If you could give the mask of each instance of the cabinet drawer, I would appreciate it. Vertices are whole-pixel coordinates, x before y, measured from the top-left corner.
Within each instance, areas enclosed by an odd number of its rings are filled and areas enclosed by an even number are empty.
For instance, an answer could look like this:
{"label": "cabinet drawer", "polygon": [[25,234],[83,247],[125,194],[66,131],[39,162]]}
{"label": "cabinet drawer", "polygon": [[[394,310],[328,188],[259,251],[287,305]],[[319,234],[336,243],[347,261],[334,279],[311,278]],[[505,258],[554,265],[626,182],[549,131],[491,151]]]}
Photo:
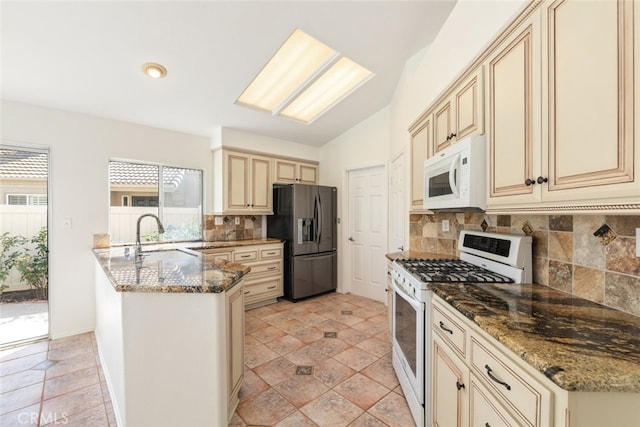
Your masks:
{"label": "cabinet drawer", "polygon": [[239,263],[246,262],[255,261],[258,259],[258,255],[257,250],[252,250],[254,251],[244,251],[234,252],[233,255],[233,261],[236,262],[241,262]]}
{"label": "cabinet drawer", "polygon": [[462,323],[454,320],[452,316],[447,315],[441,308],[436,305],[433,305],[432,320],[434,330],[448,343],[456,350],[459,352],[464,360],[466,356],[466,341],[467,333],[466,329]]}
{"label": "cabinet drawer", "polygon": [[260,252],[260,259],[270,259],[279,258],[282,256],[282,252],[281,248],[277,247],[279,248],[271,248],[261,249]]}
{"label": "cabinet drawer", "polygon": [[481,381],[488,389],[493,390],[504,399],[505,404],[526,421],[526,425],[533,426],[545,425],[549,422],[550,392],[519,367],[513,363],[503,354],[492,352],[472,335],[471,342],[471,361],[472,367]]}
{"label": "cabinet drawer", "polygon": [[516,427],[520,425],[497,400],[483,387],[478,379],[472,373],[471,377],[470,398],[469,408],[470,410],[470,427],[486,427],[487,425],[491,427]]}
{"label": "cabinet drawer", "polygon": [[273,261],[272,262],[256,263],[251,265],[251,270],[250,275],[265,273],[280,273],[282,269],[281,268],[281,261]]}
{"label": "cabinet drawer", "polygon": [[217,259],[221,259],[229,261],[231,260],[231,252],[221,252],[214,250],[202,250],[201,253],[208,256],[213,257]]}
{"label": "cabinet drawer", "polygon": [[275,278],[273,279],[258,281],[246,280],[244,288],[244,294],[246,302],[250,302],[256,297],[261,297],[272,294],[277,296],[281,295],[282,291],[282,282],[280,278]]}

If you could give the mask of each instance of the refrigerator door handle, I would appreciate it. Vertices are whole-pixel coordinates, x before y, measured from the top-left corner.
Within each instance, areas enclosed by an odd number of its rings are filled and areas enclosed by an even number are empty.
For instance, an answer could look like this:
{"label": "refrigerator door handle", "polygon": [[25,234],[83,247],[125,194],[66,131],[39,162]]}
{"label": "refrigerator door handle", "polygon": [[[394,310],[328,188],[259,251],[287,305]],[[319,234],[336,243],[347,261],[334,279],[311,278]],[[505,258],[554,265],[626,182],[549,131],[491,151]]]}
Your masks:
{"label": "refrigerator door handle", "polygon": [[323,220],[323,216],[322,211],[323,213],[322,204],[322,200],[320,196],[321,195],[317,195],[318,205],[318,227],[317,242],[320,243],[321,238],[322,234]]}
{"label": "refrigerator door handle", "polygon": [[316,244],[318,241],[318,217],[319,213],[318,212],[319,207],[318,194],[314,195],[314,207],[313,211],[314,219],[313,217],[314,233],[314,240],[313,240]]}

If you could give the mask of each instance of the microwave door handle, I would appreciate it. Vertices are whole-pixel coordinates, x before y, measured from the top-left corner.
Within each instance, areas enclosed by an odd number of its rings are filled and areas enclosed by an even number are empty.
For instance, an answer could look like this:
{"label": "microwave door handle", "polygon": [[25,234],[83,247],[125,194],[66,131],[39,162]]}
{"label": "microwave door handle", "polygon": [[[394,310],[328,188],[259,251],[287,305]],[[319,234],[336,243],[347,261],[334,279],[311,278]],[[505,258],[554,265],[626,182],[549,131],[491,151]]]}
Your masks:
{"label": "microwave door handle", "polygon": [[458,168],[459,163],[460,159],[460,154],[456,154],[455,159],[452,161],[449,172],[449,184],[452,190],[455,197],[459,196],[458,184],[456,181],[455,175],[454,173]]}

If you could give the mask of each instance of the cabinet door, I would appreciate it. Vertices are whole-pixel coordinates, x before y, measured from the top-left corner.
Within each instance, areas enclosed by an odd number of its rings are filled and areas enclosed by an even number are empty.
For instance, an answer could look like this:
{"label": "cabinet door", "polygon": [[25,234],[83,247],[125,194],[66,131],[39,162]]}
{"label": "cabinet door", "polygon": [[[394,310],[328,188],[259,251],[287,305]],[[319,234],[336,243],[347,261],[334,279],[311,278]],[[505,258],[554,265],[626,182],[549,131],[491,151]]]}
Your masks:
{"label": "cabinet door", "polygon": [[249,156],[244,154],[239,153],[225,152],[226,179],[225,190],[226,191],[225,198],[226,203],[225,210],[247,210],[250,204],[249,193],[249,177],[250,165]]}
{"label": "cabinet door", "polygon": [[317,184],[318,180],[317,176],[318,168],[316,165],[300,163],[298,169],[298,176],[299,182],[307,184]]}
{"label": "cabinet door", "polygon": [[274,181],[281,183],[296,183],[297,173],[297,164],[294,162],[278,159],[276,159],[274,168],[275,172]]}
{"label": "cabinet door", "polygon": [[466,380],[469,375],[468,368],[455,356],[451,356],[449,351],[434,334],[433,345],[433,426],[444,427],[459,427],[466,425],[465,420],[468,416],[467,406],[468,398],[466,387]]}
{"label": "cabinet door", "polygon": [[456,134],[455,139],[459,140],[467,135],[484,133],[484,91],[483,68],[481,65],[474,73],[461,84],[459,89],[455,93],[454,97],[455,117],[455,122],[454,133]]}
{"label": "cabinet door", "polygon": [[241,282],[226,293],[226,312],[227,330],[227,355],[228,359],[227,364],[227,388],[230,417],[232,415],[238,402],[238,393],[242,383],[244,372],[244,302],[243,283]]}
{"label": "cabinet door", "polygon": [[542,187],[543,199],[555,201],[610,198],[635,195],[636,202],[640,186],[634,174],[634,153],[637,162],[639,157],[634,152],[633,70],[633,10],[637,3],[624,0],[601,1],[557,0],[543,4],[543,34],[547,35],[543,43],[543,105],[548,107],[543,112],[543,141],[548,140],[543,155],[548,161],[548,169],[542,172],[549,182]]}
{"label": "cabinet door", "polygon": [[434,131],[434,154],[452,144],[451,134],[453,133],[453,128],[452,117],[453,119],[452,103],[451,99],[448,99],[435,108],[433,121]]}
{"label": "cabinet door", "polygon": [[429,157],[433,139],[432,130],[431,114],[427,114],[427,119],[412,131],[411,144],[411,210],[423,210],[424,174],[424,161]]}
{"label": "cabinet door", "polygon": [[487,63],[488,75],[488,155],[489,159],[488,206],[536,202],[540,200],[540,185],[525,185],[526,179],[535,179],[540,168],[541,147],[539,119],[540,101],[540,74],[539,70],[540,52],[540,14],[536,12],[526,19],[517,30],[498,47],[489,58]]}
{"label": "cabinet door", "polygon": [[251,210],[272,211],[272,196],[271,173],[271,162],[270,158],[253,156],[251,159]]}

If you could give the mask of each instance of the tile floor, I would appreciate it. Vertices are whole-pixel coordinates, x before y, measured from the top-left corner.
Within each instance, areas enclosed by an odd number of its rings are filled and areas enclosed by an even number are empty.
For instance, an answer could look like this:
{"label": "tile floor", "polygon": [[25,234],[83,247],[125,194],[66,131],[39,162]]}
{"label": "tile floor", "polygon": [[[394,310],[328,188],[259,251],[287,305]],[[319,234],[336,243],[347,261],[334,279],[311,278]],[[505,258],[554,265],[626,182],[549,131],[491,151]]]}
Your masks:
{"label": "tile floor", "polygon": [[115,419],[110,399],[99,362],[94,333],[88,333],[51,341],[44,341],[0,351],[0,427],[25,426],[49,426],[59,425],[83,427],[88,426],[105,427],[116,426]]}
{"label": "tile floor", "polygon": [[392,366],[391,357],[391,342],[385,305],[362,297],[334,293],[296,303],[285,301],[246,312],[245,361],[245,380],[240,392],[240,402],[230,426],[372,426],[414,426],[413,421]]}
{"label": "tile floor", "polygon": [[[246,312],[245,361],[245,379],[240,394],[240,402],[230,426],[371,426],[393,426],[406,427],[414,424],[391,364],[391,348],[386,309],[383,304],[362,297],[334,293],[296,303],[285,301]],[[114,414],[98,358],[94,334],[88,333],[58,340],[46,341],[0,351],[0,427],[53,425],[105,427],[116,426]]]}

